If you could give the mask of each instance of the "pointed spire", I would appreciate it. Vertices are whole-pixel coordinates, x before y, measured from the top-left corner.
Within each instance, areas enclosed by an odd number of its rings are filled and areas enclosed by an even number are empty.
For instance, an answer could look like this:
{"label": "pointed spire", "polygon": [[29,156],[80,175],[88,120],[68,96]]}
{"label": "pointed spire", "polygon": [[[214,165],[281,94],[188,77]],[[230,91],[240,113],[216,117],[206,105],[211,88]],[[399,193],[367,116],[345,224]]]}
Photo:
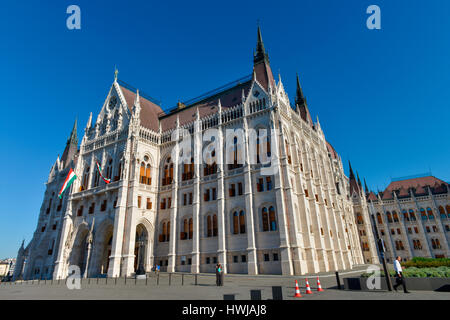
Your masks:
{"label": "pointed spire", "polygon": [[114,82],[117,82],[118,78],[118,74],[119,72],[116,66],[115,67],[114,78]]}
{"label": "pointed spire", "polygon": [[351,164],[350,160],[349,159],[349,164],[350,174],[349,179],[355,179],[355,177]]}
{"label": "pointed spire", "polygon": [[275,81],[270,67],[269,58],[264,46],[261,33],[261,30],[258,24],[256,50],[254,53],[254,68],[253,66],[254,76],[260,85],[261,84],[267,92],[271,93],[275,85]]}
{"label": "pointed spire", "polygon": [[220,97],[218,100],[218,112],[221,113],[222,113],[222,107]]}
{"label": "pointed spire", "polygon": [[87,123],[86,128],[90,128],[92,125],[92,112],[90,112],[89,118]]}
{"label": "pointed spire", "polygon": [[296,104],[301,105],[306,104],[306,102],[300,83],[298,73],[296,75],[297,88],[296,89]]}
{"label": "pointed spire", "polygon": [[360,179],[358,171],[357,173],[357,177],[358,185],[362,188],[361,180]]}
{"label": "pointed spire", "polygon": [[365,191],[367,193],[369,193],[369,190],[365,179],[364,177],[364,181]]}
{"label": "pointed spire", "polygon": [[140,100],[139,89],[137,89],[136,92],[135,102],[134,103],[135,105],[140,104]]}
{"label": "pointed spire", "polygon": [[76,117],[74,124],[70,137],[68,141],[69,142],[73,144],[78,144],[77,131],[77,119]]}

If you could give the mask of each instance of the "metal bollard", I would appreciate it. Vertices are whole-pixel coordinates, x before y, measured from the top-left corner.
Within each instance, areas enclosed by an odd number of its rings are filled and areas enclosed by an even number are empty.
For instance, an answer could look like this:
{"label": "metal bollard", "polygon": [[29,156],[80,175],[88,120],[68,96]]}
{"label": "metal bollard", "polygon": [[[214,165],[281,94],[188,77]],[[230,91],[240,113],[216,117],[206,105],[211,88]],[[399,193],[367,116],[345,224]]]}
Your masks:
{"label": "metal bollard", "polygon": [[195,274],[195,284],[196,286],[198,282],[197,281],[197,274]]}
{"label": "metal bollard", "polygon": [[169,287],[171,284],[171,278],[172,274],[170,272],[169,274]]}
{"label": "metal bollard", "polygon": [[97,286],[99,282],[99,275],[97,275]]}
{"label": "metal bollard", "polygon": [[117,275],[115,278],[115,285],[117,285]]}
{"label": "metal bollard", "polygon": [[105,280],[106,278],[105,283],[107,285],[108,276],[106,276]]}
{"label": "metal bollard", "polygon": [[335,272],[336,276],[337,286],[339,290],[341,290],[341,286],[340,281],[339,274],[337,271]]}
{"label": "metal bollard", "polygon": [[182,274],[182,287],[184,284],[184,274]]}
{"label": "metal bollard", "polygon": [[157,285],[159,285],[160,274],[158,272],[157,279]]}
{"label": "metal bollard", "polygon": [[148,277],[146,275],[146,279],[145,284],[147,287],[148,283]]}
{"label": "metal bollard", "polygon": [[135,277],[135,285],[137,285],[137,274]]}
{"label": "metal bollard", "polygon": [[125,279],[124,284],[126,284],[127,279],[127,275],[125,273]]}

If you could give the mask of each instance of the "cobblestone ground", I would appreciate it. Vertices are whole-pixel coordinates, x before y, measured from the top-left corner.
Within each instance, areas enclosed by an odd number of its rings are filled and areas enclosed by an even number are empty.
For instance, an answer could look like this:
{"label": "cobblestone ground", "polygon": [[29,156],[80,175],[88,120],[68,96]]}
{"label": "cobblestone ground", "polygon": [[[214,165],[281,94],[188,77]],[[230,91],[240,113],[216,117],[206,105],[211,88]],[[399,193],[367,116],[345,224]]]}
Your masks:
{"label": "cobblestone ground", "polygon": [[[205,274],[197,275],[197,286],[193,275],[171,274],[161,273],[159,279],[153,274],[146,280],[126,279],[122,278],[114,279],[82,279],[81,289],[69,290],[63,281],[31,281],[0,284],[0,300],[31,299],[54,299],[58,300],[72,299],[76,300],[81,299],[89,300],[93,299],[104,300],[126,299],[139,300],[146,299],[157,300],[223,300],[225,295],[233,295],[236,300],[250,300],[250,290],[261,290],[261,296],[262,300],[272,299],[272,286],[281,286],[284,300],[352,300],[356,299],[363,300],[414,300],[418,299],[433,300],[450,300],[450,292],[414,291],[409,294],[382,291],[366,292],[357,291],[337,290],[335,273],[326,273],[320,274],[320,283],[325,292],[316,292],[316,283],[317,275],[291,277],[287,276],[271,276],[225,275],[224,287],[215,287],[215,275]],[[357,270],[340,273],[342,285],[343,278],[357,276],[366,268],[362,267]],[[295,290],[295,280],[298,280],[302,297],[297,299],[293,297]],[[314,294],[306,294],[305,282],[307,277]]]}

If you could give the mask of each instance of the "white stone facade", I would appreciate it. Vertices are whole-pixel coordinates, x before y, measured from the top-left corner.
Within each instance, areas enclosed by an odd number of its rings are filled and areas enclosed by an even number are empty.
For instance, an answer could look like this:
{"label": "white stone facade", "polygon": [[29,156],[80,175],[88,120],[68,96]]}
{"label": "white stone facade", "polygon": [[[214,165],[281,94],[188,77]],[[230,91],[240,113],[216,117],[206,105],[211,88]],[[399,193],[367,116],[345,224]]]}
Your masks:
{"label": "white stone facade", "polygon": [[[161,264],[161,270],[171,272],[214,272],[215,263],[220,262],[227,273],[298,275],[308,273],[348,269],[365,262],[361,248],[348,179],[345,175],[341,159],[326,140],[318,120],[314,123],[300,111],[299,106],[294,110],[285,92],[281,79],[275,84],[262,43],[259,39],[253,75],[244,82],[217,92],[217,98],[205,97],[210,103],[207,107],[198,101],[188,105],[179,104],[178,108],[166,114],[149,116],[149,101],[136,91],[122,84],[116,77],[95,123],[91,115],[78,150],[72,158],[57,160],[50,173],[36,231],[30,244],[19,252],[15,278],[52,277],[56,279],[67,277],[69,265],[78,265],[83,276],[132,276],[138,268],[149,272],[155,264]],[[270,138],[272,173],[267,176],[264,165],[251,162],[253,144],[251,134],[254,130],[265,129],[276,132]],[[244,161],[242,166],[227,164],[227,131],[231,129],[242,129],[244,139],[239,151]],[[214,156],[217,166],[213,173],[206,174],[202,155],[211,143],[205,136],[212,129],[216,129]],[[57,194],[71,166],[78,177],[60,203]],[[189,136],[193,152],[193,165],[184,165],[181,161],[182,144]],[[223,106],[227,93],[239,90],[238,99]],[[112,180],[107,185],[98,174],[97,160],[104,176]],[[176,140],[175,129],[185,129],[185,135]],[[151,126],[156,120],[157,128]]]}

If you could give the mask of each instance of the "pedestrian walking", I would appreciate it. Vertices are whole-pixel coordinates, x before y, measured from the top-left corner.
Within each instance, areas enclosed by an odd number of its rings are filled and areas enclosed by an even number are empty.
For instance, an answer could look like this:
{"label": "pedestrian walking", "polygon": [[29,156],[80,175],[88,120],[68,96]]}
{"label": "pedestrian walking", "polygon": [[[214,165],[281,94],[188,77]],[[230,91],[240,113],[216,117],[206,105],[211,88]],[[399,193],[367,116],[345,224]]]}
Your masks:
{"label": "pedestrian walking", "polygon": [[160,271],[160,267],[159,264],[156,264],[155,269],[155,275],[158,275]]}
{"label": "pedestrian walking", "polygon": [[400,262],[402,259],[399,255],[394,262],[394,269],[396,273],[395,275],[396,279],[396,284],[393,286],[395,291],[397,292],[397,290],[398,286],[402,285],[405,294],[406,293],[411,293],[407,290],[405,280],[402,271],[402,267],[400,263]]}

